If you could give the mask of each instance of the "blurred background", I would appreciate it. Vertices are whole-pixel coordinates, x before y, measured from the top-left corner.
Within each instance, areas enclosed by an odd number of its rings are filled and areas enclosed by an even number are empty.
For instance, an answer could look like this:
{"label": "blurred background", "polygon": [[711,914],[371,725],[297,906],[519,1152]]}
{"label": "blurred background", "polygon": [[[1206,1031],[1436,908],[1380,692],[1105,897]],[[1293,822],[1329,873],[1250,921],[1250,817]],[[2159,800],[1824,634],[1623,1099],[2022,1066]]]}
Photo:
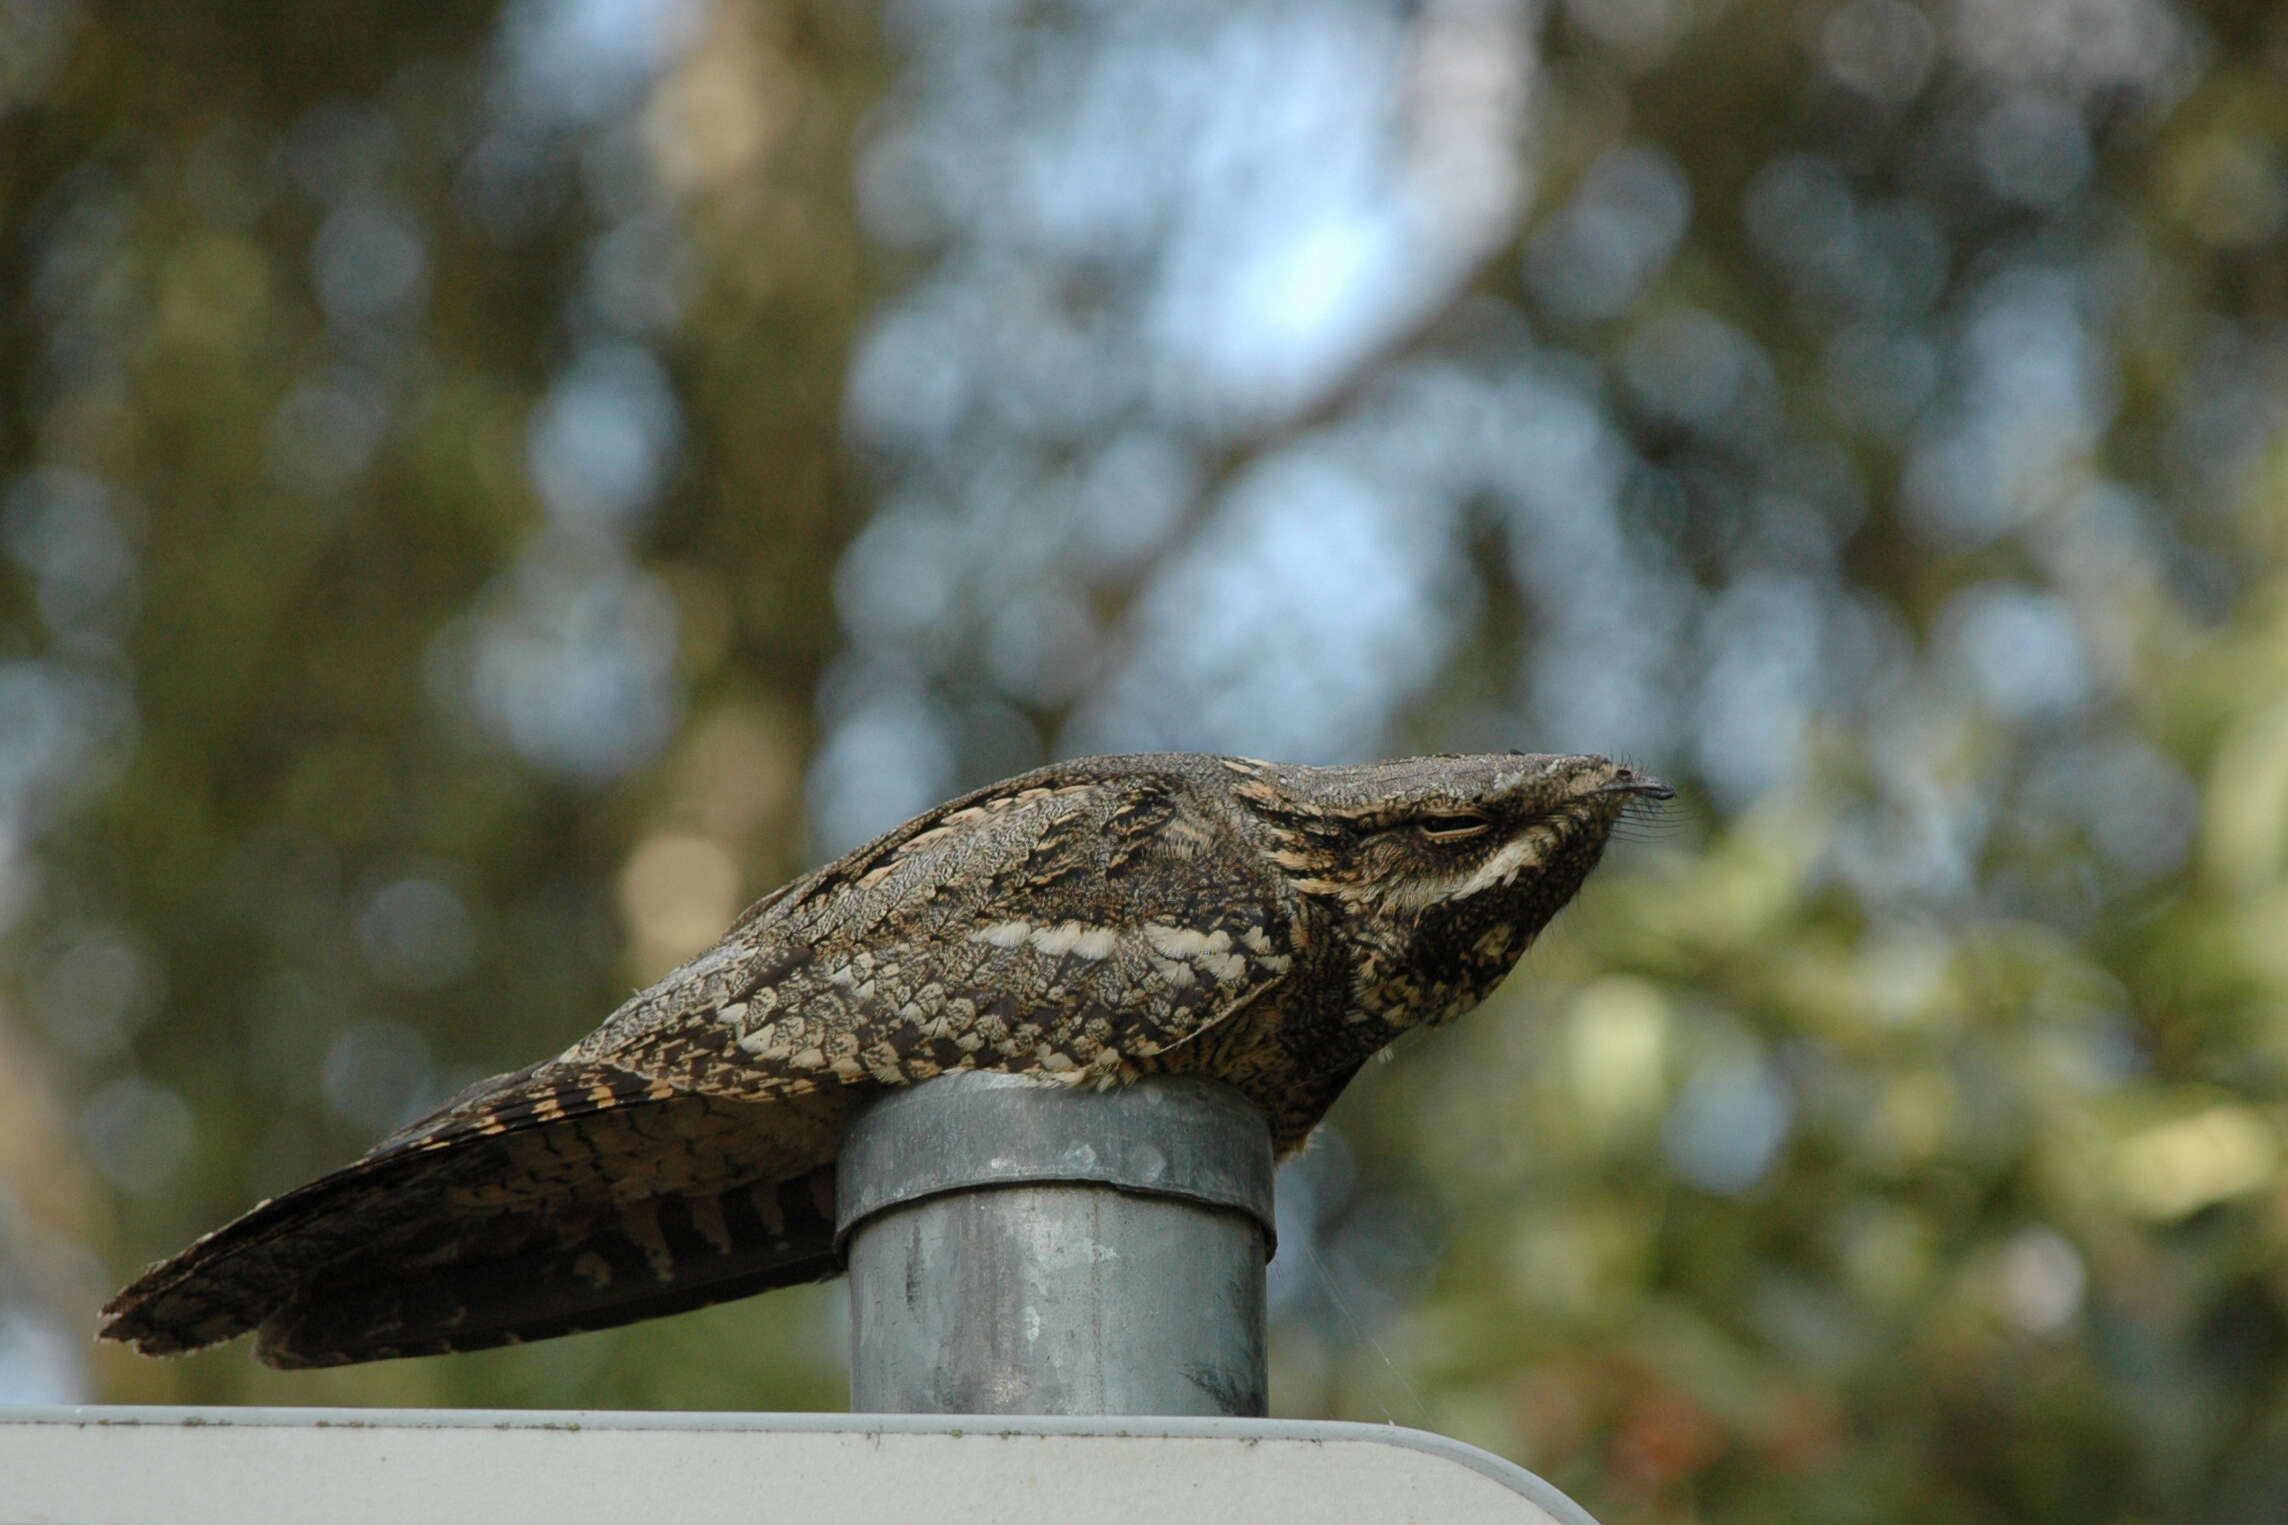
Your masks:
{"label": "blurred background", "polygon": [[1682,786],[1482,1012],[1367,1073],[1281,1187],[1274,1410],[1439,1429],[1542,1470],[1611,1525],[1640,1521],[2279,1521],[2288,1507],[2288,23],[2272,6],[2163,0],[1059,0],[144,1],[0,0],[0,1400],[838,1408],[842,1294],[820,1287],[543,1346],[306,1375],[264,1371],[240,1347],[162,1364],[91,1343],[96,1305],[148,1259],[359,1150],[470,1080],[553,1052],[721,930],[748,899],[948,794],[1062,754],[1176,746],[1318,761],[1505,746],[1620,753]]}

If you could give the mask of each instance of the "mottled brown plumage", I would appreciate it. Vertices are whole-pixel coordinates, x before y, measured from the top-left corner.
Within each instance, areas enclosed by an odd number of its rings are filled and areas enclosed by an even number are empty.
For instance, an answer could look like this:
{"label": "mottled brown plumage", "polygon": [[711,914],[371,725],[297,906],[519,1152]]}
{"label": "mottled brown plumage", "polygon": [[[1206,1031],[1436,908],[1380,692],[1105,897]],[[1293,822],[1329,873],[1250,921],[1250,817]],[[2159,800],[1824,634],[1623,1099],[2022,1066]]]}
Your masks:
{"label": "mottled brown plumage", "polygon": [[475,1348],[624,1323],[834,1273],[832,1168],[849,1110],[871,1092],[970,1067],[1016,1071],[1057,1083],[1110,1085],[1153,1071],[1206,1073],[1233,1083],[1264,1109],[1281,1152],[1296,1148],[1363,1062],[1409,1027],[1439,1025],[1482,1000],[1583,881],[1627,804],[1665,788],[1603,758],[1495,754],[1322,769],[1185,753],[1062,762],[947,803],[750,907],[715,947],[634,997],[559,1058],[483,1083],[338,1172],[267,1202],[152,1269],[109,1304],[103,1334],[155,1355],[196,1349],[253,1330],[265,1362],[302,1367]]}

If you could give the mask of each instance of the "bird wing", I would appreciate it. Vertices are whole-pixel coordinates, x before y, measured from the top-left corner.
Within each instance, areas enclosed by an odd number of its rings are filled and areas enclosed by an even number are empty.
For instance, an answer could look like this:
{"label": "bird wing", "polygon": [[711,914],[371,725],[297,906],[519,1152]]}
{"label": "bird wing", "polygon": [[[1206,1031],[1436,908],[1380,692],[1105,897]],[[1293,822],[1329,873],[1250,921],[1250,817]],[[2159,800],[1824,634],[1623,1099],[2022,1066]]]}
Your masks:
{"label": "bird wing", "polygon": [[1024,779],[943,807],[792,887],[734,930],[726,942],[628,1006],[565,1057],[615,1065],[695,1092],[751,1099],[802,1093],[817,1087],[910,1084],[953,1069],[987,1068],[1106,1082],[1159,1066],[1287,978],[1305,937],[1294,895],[1250,853],[1209,852],[1217,833],[1178,781],[1145,775],[1052,784]]}
{"label": "bird wing", "polygon": [[485,1082],[343,1169],[263,1204],[148,1272],[109,1304],[103,1334],[154,1354],[191,1350],[259,1328],[258,1354],[273,1365],[310,1366],[496,1345],[655,1316],[834,1273],[832,1167],[848,1112],[865,1090],[973,1067],[1108,1084],[1140,1068],[1179,1067],[1189,1045],[1269,992],[1289,971],[1302,933],[1276,882],[1244,878],[1255,854],[1207,853],[1215,834],[1174,777],[1045,781],[1038,775],[952,802],[761,901],[711,950],[638,995],[558,1059]]}

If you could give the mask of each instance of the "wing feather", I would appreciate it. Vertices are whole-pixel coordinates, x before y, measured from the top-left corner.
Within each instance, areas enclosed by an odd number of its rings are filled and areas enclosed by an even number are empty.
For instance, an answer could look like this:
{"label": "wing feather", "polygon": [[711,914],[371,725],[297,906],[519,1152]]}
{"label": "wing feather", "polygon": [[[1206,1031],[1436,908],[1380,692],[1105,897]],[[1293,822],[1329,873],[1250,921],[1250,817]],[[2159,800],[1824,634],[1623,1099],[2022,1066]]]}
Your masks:
{"label": "wing feather", "polygon": [[[1181,1062],[1173,1056],[1283,982],[1295,961],[1297,905],[1283,882],[1259,870],[1255,853],[1216,854],[1220,873],[1192,853],[1207,824],[1189,817],[1177,787],[1126,778],[1057,787],[1022,787],[957,801],[833,865],[773,901],[728,941],[639,998],[565,1056],[663,1079],[695,1091],[757,1100],[830,1086],[912,1083],[953,1069],[1011,1069],[1106,1081]],[[1188,871],[1168,874],[1153,858],[1182,853]]]}

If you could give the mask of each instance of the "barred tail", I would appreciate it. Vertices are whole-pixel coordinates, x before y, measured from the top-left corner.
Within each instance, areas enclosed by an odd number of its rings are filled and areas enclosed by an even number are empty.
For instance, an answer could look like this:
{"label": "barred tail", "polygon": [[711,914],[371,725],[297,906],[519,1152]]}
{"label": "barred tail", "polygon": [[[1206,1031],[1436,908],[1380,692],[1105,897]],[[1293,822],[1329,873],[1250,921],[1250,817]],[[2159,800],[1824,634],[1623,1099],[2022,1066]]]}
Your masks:
{"label": "barred tail", "polygon": [[564,1234],[561,1224],[538,1228],[505,1222],[480,1238],[421,1247],[379,1263],[354,1259],[307,1281],[259,1326],[255,1353],[267,1364],[288,1369],[329,1366],[386,1358],[468,1351],[617,1326],[836,1274],[831,1168],[790,1182],[761,1182],[705,1196],[668,1196],[639,1202]]}
{"label": "barred tail", "polygon": [[258,1357],[275,1366],[308,1367],[480,1348],[617,1325],[834,1274],[832,1168],[847,1098],[827,1090],[755,1104],[677,1092],[623,1072],[547,1065],[490,1082],[346,1168],[265,1203],[150,1270],[107,1305],[101,1334],[153,1355],[187,1352],[256,1331]]}

